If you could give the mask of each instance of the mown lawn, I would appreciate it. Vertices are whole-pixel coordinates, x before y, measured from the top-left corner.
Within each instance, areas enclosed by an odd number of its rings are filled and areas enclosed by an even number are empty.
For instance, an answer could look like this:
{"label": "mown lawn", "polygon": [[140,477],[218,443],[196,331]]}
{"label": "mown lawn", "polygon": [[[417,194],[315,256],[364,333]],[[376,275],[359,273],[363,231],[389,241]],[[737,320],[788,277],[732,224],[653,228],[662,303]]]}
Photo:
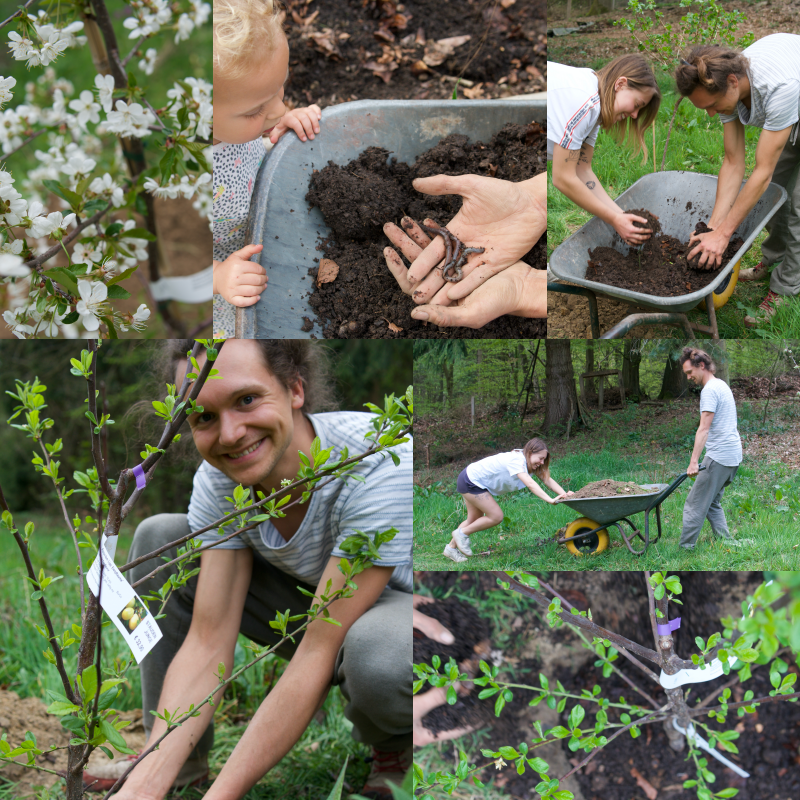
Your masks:
{"label": "mown lawn", "polygon": [[[694,552],[678,548],[682,524],[682,510],[692,482],[689,478],[662,505],[663,536],[640,557],[629,553],[615,527],[610,527],[611,546],[602,554],[576,557],[554,541],[557,531],[582,515],[562,505],[548,505],[526,490],[499,498],[505,517],[500,526],[472,535],[472,551],[479,554],[458,565],[441,555],[453,529],[465,519],[465,506],[455,487],[456,476],[468,461],[439,469],[434,480],[416,481],[414,501],[414,569],[455,570],[523,569],[530,570],[575,570],[684,569],[688,570],[795,569],[800,568],[800,473],[780,463],[765,464],[746,457],[732,485],[724,492],[723,505],[731,533],[740,544],[735,548],[714,536],[706,522]],[[697,424],[696,414],[675,414],[663,423],[653,419],[651,409],[632,406],[622,412],[607,415],[584,449],[575,447],[551,462],[551,473],[563,488],[576,491],[591,481],[602,479],[668,484],[687,468]],[[762,424],[759,407],[745,401],[739,405],[739,429],[742,436],[780,433],[797,424],[795,410],[788,404]],[[644,527],[644,515],[639,513],[631,520]],[[655,534],[655,518],[651,512],[651,539]]]}
{"label": "mown lawn", "polygon": [[[724,156],[722,125],[718,117],[710,118],[685,99],[680,105],[669,141],[665,170],[684,170],[717,175]],[[796,338],[800,336],[800,297],[785,302],[770,322],[752,330],[744,327],[743,321],[745,314],[752,314],[767,293],[767,282],[740,282],[726,305],[716,313],[721,338]],[[596,144],[592,166],[594,171],[611,197],[615,198],[646,174],[653,172],[653,129],[647,131],[645,139],[650,155],[645,164],[626,149],[621,148],[601,130]],[[569,236],[593,217],[552,186],[552,165],[548,163],[548,255]],[[662,101],[656,123],[656,161],[659,172],[674,104],[678,98],[671,76],[659,74]],[[747,159],[746,176],[750,174],[755,165],[755,150],[760,130],[746,126]],[[763,231],[742,259],[741,269],[755,266],[761,259],[760,246],[766,235]],[[707,324],[706,311],[690,311],[690,321]],[[671,335],[677,339],[684,333],[676,327],[671,329]]]}
{"label": "mown lawn", "polygon": [[[328,797],[345,758],[349,755],[346,779],[351,786],[360,789],[369,771],[369,748],[354,741],[350,735],[352,724],[343,716],[344,701],[339,691],[333,690],[301,739],[284,759],[245,796],[245,800],[276,800],[300,797]],[[64,690],[56,670],[42,655],[47,643],[34,628],[34,622],[42,626],[37,603],[29,598],[33,588],[23,579],[24,565],[18,547],[10,535],[0,537],[0,684],[24,697],[36,697],[49,704],[47,690]],[[20,526],[30,519],[37,525],[31,540],[31,557],[35,572],[43,568],[47,575],[64,575],[47,589],[46,598],[55,629],[58,635],[72,623],[80,622],[80,599],[73,542],[59,518],[23,513],[15,514],[15,525]],[[270,655],[230,685],[215,715],[215,743],[209,760],[212,775],[219,772],[242,735],[246,722],[257,710],[269,685],[280,677],[287,662]],[[103,663],[108,667],[116,658],[130,659],[131,655],[118,632],[109,625],[104,630],[102,642]],[[135,664],[127,672],[128,682],[116,704],[120,711],[141,707],[140,672]],[[252,658],[252,652],[243,648],[248,639],[240,635],[235,654],[235,669]],[[0,767],[0,797],[17,797],[13,784],[3,779]],[[69,673],[74,674],[77,644],[64,652]],[[130,536],[121,540],[115,560],[121,565],[130,543]],[[207,787],[182,791],[179,796],[192,800],[204,796]],[[82,549],[85,568],[95,557],[90,549]],[[304,787],[307,794],[299,795],[297,787]]]}

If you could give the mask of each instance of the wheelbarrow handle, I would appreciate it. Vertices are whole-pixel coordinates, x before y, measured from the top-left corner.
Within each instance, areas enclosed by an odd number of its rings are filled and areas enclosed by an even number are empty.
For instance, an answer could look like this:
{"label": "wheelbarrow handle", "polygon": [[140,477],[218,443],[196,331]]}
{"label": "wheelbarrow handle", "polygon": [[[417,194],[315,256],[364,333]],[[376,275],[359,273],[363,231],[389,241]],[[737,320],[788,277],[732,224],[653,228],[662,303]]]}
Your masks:
{"label": "wheelbarrow handle", "polygon": [[[677,476],[668,487],[655,497],[645,511],[648,512],[661,503],[679,487],[689,476],[687,472],[685,472]],[[699,468],[698,472],[708,468],[702,464]]]}

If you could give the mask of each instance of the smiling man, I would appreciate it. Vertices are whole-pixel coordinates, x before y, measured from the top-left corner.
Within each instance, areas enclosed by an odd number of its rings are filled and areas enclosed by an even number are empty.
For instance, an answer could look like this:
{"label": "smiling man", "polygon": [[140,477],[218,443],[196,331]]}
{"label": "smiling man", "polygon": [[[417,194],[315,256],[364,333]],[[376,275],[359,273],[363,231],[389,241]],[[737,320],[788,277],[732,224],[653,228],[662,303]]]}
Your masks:
{"label": "smiling man", "polygon": [[[373,768],[362,794],[374,798],[391,797],[386,780],[399,784],[410,765],[412,720],[411,621],[412,451],[410,442],[395,448],[401,464],[379,453],[358,463],[353,473],[359,480],[334,480],[315,492],[307,502],[202,554],[199,575],[171,596],[160,624],[164,637],[141,664],[144,720],[149,745],[164,733],[167,724],[153,717],[150,711],[186,709],[214,691],[219,661],[230,675],[238,632],[263,645],[274,645],[281,637],[269,626],[277,613],[303,614],[312,601],[296,587],[319,594],[331,580],[334,591],[344,583],[338,564],[344,554],[338,546],[356,530],[373,533],[395,527],[398,535],[380,547],[381,559],[354,579],[359,588],[352,597],[335,601],[329,612],[340,626],[314,621],[296,643],[286,642],[277,652],[290,661],[276,686],[269,692],[206,796],[208,800],[240,798],[291,749],[323,702],[331,686],[338,686],[346,700],[345,716],[353,723],[352,737],[373,747]],[[130,553],[131,560],[216,521],[233,508],[226,499],[238,483],[267,493],[295,477],[301,464],[298,451],[308,454],[315,436],[338,455],[345,446],[353,456],[368,448],[369,414],[357,412],[307,413],[326,404],[330,393],[324,351],[311,340],[234,340],[226,342],[215,365],[223,378],[206,382],[197,400],[204,410],[188,418],[195,445],[203,461],[196,473],[188,514],[160,514],[139,524]],[[135,767],[116,796],[120,800],[161,800],[174,787],[202,782],[208,775],[207,757],[213,742],[213,708],[206,704],[200,714],[169,735],[159,748]],[[169,382],[182,382],[189,339],[165,343]],[[107,790],[131,763],[120,758],[103,774],[84,775],[86,784],[100,778],[93,788]],[[160,574],[138,588],[142,594],[158,590],[168,576]],[[152,560],[131,570],[132,582],[148,574],[154,567]],[[197,537],[204,543],[220,539],[215,529]]]}
{"label": "smiling man", "polygon": [[[724,488],[729,485],[735,476],[742,459],[741,440],[738,433],[736,407],[732,392],[725,382],[715,377],[715,365],[709,354],[702,350],[686,346],[680,357],[683,371],[689,381],[702,388],[700,399],[701,420],[698,428],[687,474],[696,478],[684,507],[682,535],[679,546],[689,550],[694,549],[704,522],[708,518],[714,535],[728,540],[732,539],[721,504]],[[700,473],[698,461],[705,447],[707,453],[701,464],[706,468]]]}

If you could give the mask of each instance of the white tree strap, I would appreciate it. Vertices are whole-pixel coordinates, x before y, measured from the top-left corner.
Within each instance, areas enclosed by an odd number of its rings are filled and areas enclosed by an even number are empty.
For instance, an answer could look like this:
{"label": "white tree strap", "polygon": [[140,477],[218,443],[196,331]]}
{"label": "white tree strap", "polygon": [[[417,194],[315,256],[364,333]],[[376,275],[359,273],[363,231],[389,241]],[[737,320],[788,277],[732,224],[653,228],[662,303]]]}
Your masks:
{"label": "white tree strap", "polygon": [[173,300],[191,304],[196,304],[211,301],[213,293],[213,265],[193,275],[161,278],[157,281],[150,284],[150,289],[155,300],[159,302]]}
{"label": "white tree strap", "polygon": [[688,729],[685,729],[680,726],[676,718],[673,718],[673,727],[681,733],[687,736],[687,739],[694,742],[697,747],[707,752],[741,777],[748,778],[750,774],[732,762],[720,753],[714,748],[710,747],[708,743],[695,731],[694,726],[690,723]]}
{"label": "white tree strap", "polygon": [[[715,658],[702,669],[698,668],[692,669],[683,669],[672,675],[668,675],[662,669],[660,677],[660,684],[666,689],[672,689],[688,683],[699,683],[712,680],[723,674],[723,665],[719,658]],[[729,657],[728,662],[733,670],[738,659]]]}

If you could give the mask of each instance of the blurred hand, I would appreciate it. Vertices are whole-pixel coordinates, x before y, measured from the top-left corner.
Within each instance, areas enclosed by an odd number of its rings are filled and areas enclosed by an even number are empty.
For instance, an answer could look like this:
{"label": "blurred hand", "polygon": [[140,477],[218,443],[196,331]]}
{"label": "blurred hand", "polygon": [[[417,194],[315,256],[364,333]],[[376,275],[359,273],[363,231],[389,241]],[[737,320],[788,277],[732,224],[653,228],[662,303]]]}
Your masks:
{"label": "blurred hand", "polygon": [[315,134],[320,132],[319,122],[321,118],[321,110],[316,104],[308,107],[297,108],[286,113],[270,134],[269,139],[274,145],[290,130],[294,131],[301,141],[315,138]]}
{"label": "blurred hand", "polygon": [[262,244],[248,245],[232,254],[224,262],[213,261],[213,293],[221,295],[229,303],[235,306],[244,307],[251,306],[257,302],[268,281],[265,268],[249,259],[264,248]]}

